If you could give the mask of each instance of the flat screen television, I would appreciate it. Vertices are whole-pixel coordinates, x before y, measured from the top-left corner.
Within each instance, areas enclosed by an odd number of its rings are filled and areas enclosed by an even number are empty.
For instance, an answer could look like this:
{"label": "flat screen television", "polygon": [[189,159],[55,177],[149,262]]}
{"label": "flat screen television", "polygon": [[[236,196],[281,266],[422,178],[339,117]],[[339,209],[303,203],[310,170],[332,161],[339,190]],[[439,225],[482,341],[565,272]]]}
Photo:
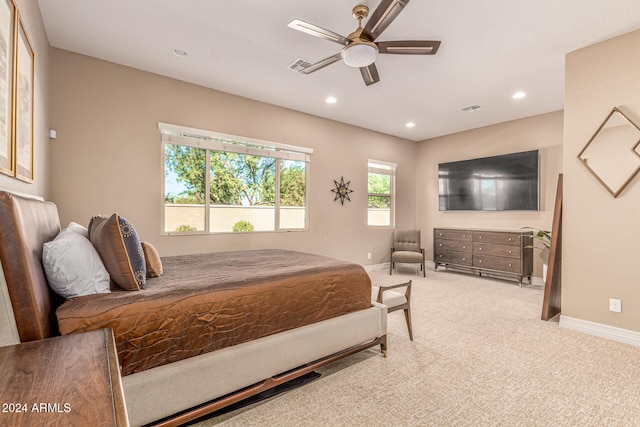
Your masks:
{"label": "flat screen television", "polygon": [[539,159],[538,150],[529,151],[439,164],[438,174],[439,196],[439,211],[507,211],[511,210],[526,211],[536,211],[539,207]]}

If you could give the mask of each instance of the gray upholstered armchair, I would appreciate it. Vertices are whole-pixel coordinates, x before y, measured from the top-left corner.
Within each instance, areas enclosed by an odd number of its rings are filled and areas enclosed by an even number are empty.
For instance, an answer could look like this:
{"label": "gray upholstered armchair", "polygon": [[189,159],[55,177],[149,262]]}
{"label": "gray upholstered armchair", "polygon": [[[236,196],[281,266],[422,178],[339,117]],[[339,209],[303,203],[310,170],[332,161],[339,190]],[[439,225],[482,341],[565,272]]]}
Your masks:
{"label": "gray upholstered armchair", "polygon": [[426,277],[425,262],[425,254],[424,250],[421,246],[421,241],[420,230],[394,230],[393,237],[393,243],[390,254],[390,275],[393,274],[394,265],[396,262],[405,263],[419,263],[424,277]]}

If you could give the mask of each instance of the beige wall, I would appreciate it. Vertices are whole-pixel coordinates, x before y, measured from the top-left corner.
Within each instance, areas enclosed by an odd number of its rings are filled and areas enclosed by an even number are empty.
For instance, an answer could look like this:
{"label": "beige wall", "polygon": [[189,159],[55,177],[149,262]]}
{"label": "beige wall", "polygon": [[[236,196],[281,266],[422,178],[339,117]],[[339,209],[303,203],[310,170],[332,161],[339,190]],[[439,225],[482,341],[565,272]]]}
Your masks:
{"label": "beige wall", "polygon": [[34,83],[34,183],[28,183],[0,173],[0,188],[25,193],[48,197],[50,193],[49,170],[49,163],[48,159],[49,145],[48,133],[49,125],[48,76],[48,53],[49,45],[41,17],[37,1],[29,0],[13,0],[19,10],[28,36],[34,51],[35,59],[34,72],[35,76]]}
{"label": "beige wall", "polygon": [[[51,126],[57,130],[58,138],[51,146],[52,198],[59,206],[62,222],[75,221],[86,225],[92,215],[116,212],[131,220],[142,238],[154,244],[162,255],[273,247],[294,249],[323,254],[364,264],[383,263],[388,257],[391,230],[367,228],[367,162],[368,158],[397,163],[397,205],[396,226],[415,227],[415,165],[416,143],[239,97],[61,50],[52,48],[50,54]],[[310,184],[310,232],[302,232],[204,236],[161,236],[160,214],[162,205],[161,182],[163,178],[160,137],[157,122],[162,122],[313,148]],[[333,202],[334,179],[342,177],[351,183],[351,202]],[[367,259],[367,252],[374,254],[372,260]],[[320,99],[308,102],[324,102]]]}
{"label": "beige wall", "polygon": [[[417,222],[421,230],[428,259],[433,260],[433,228],[438,227],[482,228],[504,230],[516,230],[526,226],[551,230],[558,174],[562,173],[563,111],[558,111],[463,132],[423,141],[419,144],[417,172]],[[438,164],[440,163],[531,150],[538,149],[540,153],[540,211],[482,212],[468,211],[450,212],[438,211]],[[539,250],[534,257],[534,276],[542,277],[542,263]]]}
{"label": "beige wall", "polygon": [[[640,125],[640,31],[636,31],[568,54],[566,60],[564,151],[564,186],[562,312],[564,316],[590,321],[640,332],[640,281],[638,270],[640,259],[640,175],[616,198],[611,197],[575,158],[614,107],[620,107],[636,124]],[[609,298],[622,299],[622,313],[609,313]]]}

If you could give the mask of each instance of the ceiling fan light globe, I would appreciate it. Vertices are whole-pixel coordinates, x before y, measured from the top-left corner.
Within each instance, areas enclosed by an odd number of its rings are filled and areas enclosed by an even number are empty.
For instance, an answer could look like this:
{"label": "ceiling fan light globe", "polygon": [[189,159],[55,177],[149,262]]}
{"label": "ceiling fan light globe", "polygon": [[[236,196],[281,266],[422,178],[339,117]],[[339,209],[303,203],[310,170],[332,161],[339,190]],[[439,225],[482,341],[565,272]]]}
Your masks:
{"label": "ceiling fan light globe", "polygon": [[341,55],[345,63],[349,66],[357,68],[370,66],[376,60],[378,49],[374,43],[362,41],[354,41],[354,42],[346,46],[342,49]]}

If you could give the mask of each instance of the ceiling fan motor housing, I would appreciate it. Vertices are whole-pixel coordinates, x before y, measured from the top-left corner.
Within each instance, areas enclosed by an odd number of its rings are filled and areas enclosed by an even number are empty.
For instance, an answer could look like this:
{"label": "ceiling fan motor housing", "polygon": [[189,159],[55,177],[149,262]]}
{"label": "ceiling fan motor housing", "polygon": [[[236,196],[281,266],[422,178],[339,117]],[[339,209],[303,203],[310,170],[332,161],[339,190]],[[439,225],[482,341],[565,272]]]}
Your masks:
{"label": "ceiling fan motor housing", "polygon": [[358,20],[359,24],[357,29],[347,37],[351,42],[342,49],[341,56],[344,62],[349,66],[357,68],[369,66],[375,61],[379,51],[376,44],[366,38],[362,37],[363,30],[362,25],[362,20],[368,16],[369,8],[364,5],[358,5],[353,8],[352,13],[354,19]]}

